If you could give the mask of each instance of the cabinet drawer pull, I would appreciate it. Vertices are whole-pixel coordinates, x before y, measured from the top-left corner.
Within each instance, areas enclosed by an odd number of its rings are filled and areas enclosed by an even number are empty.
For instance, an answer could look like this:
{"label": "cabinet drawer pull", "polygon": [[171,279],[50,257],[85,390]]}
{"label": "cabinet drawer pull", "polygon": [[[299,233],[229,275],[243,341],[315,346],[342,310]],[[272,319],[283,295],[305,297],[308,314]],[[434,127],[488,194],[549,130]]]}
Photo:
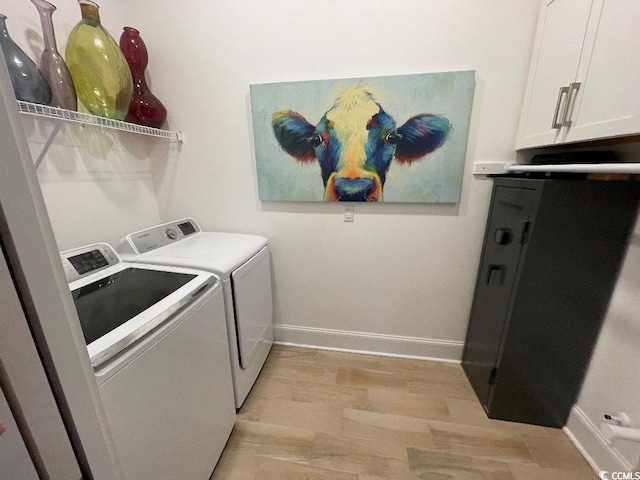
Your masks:
{"label": "cabinet drawer pull", "polygon": [[[562,121],[558,122],[558,116],[562,102],[562,99],[564,95],[569,93],[569,87],[561,87],[559,90],[556,107],[555,108],[554,116],[552,122],[552,129],[560,129],[562,126]],[[566,106],[565,111],[566,113]]]}
{"label": "cabinet drawer pull", "polygon": [[500,265],[490,264],[488,270],[486,280],[486,285],[499,285],[499,286],[503,285],[505,275],[506,265]]}
{"label": "cabinet drawer pull", "polygon": [[573,108],[573,100],[575,100],[575,96],[581,85],[580,81],[569,84],[569,90],[567,95],[567,99],[564,110],[563,115],[562,126],[566,127],[570,127],[572,125],[572,121],[570,119]]}

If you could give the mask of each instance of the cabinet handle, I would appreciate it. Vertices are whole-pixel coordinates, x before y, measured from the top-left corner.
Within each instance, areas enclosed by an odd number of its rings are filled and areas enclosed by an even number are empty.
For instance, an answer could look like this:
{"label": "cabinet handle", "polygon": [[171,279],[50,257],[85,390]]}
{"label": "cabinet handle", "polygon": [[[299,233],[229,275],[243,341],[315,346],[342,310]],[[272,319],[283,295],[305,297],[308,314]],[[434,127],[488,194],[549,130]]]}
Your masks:
{"label": "cabinet handle", "polygon": [[511,241],[512,237],[512,233],[510,229],[506,228],[498,228],[494,233],[494,242],[499,245],[508,245]]}
{"label": "cabinet handle", "polygon": [[486,281],[486,285],[491,285],[496,283],[495,279],[498,277],[497,285],[503,285],[506,266],[504,265],[499,265],[491,264],[488,269]]}
{"label": "cabinet handle", "polygon": [[581,82],[574,82],[569,85],[569,90],[567,95],[567,99],[564,110],[563,115],[562,126],[566,127],[570,127],[572,125],[572,121],[566,117],[570,117],[570,113],[572,113],[572,102],[575,98],[574,91],[577,95],[577,92],[581,86]]}
{"label": "cabinet handle", "polygon": [[[554,116],[552,122],[552,129],[560,129],[562,126],[562,121],[558,122],[558,116],[563,96],[569,93],[569,87],[561,87],[559,90],[556,107],[555,108]],[[565,111],[566,113],[566,106]]]}

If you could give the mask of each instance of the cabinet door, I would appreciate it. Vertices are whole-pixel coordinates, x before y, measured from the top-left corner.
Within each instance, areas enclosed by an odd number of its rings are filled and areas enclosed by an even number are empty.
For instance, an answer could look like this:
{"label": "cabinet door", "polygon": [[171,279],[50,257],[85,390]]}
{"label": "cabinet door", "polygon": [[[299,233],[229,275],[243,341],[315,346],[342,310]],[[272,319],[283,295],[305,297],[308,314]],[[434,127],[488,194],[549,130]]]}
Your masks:
{"label": "cabinet door", "polygon": [[599,8],[594,8],[594,16],[600,19],[594,32],[589,31],[578,74],[577,81],[582,83],[571,112],[572,125],[567,131],[565,141],[569,142],[640,133],[640,49],[636,44],[640,37],[640,2],[636,0],[605,0],[604,5]]}
{"label": "cabinet door", "polygon": [[545,0],[542,5],[538,22],[538,27],[521,120],[516,148],[548,145],[556,142],[560,135],[560,129],[552,127],[556,111],[560,120],[567,101],[567,94],[560,97],[560,87],[566,87],[575,80],[592,5],[592,0]]}
{"label": "cabinet door", "polygon": [[514,286],[521,253],[523,235],[528,225],[536,190],[498,186],[494,190],[494,196],[486,233],[482,261],[477,278],[476,291],[469,324],[463,359],[463,365],[470,381],[480,401],[486,406],[489,396],[495,367],[498,359],[502,337],[510,305],[512,291]]}

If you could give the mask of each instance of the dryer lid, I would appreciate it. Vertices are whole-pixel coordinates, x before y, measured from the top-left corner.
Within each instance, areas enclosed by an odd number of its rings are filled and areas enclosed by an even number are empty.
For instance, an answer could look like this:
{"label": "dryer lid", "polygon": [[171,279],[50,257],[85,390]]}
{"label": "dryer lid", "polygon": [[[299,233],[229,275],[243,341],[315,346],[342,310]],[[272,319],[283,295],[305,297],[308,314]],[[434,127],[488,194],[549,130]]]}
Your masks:
{"label": "dryer lid", "polygon": [[[193,268],[200,268],[216,274],[225,279],[236,269],[242,265],[255,255],[267,245],[267,239],[261,236],[245,234],[213,232],[199,232],[171,241],[155,239],[151,236],[163,235],[163,229],[157,228],[149,230],[128,235],[120,244],[117,250],[121,258],[126,261],[134,261],[162,265],[175,265]],[[163,245],[147,249],[145,245],[159,245]]]}

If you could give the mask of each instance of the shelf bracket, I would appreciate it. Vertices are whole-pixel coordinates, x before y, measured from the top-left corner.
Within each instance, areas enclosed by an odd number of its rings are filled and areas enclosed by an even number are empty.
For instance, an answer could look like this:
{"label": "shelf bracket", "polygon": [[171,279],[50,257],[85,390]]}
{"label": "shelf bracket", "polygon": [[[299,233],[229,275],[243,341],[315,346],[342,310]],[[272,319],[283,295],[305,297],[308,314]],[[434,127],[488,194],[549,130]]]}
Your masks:
{"label": "shelf bracket", "polygon": [[34,162],[35,169],[37,170],[43,159],[61,128],[62,124],[58,122],[56,122],[53,130],[46,142],[42,150]]}

